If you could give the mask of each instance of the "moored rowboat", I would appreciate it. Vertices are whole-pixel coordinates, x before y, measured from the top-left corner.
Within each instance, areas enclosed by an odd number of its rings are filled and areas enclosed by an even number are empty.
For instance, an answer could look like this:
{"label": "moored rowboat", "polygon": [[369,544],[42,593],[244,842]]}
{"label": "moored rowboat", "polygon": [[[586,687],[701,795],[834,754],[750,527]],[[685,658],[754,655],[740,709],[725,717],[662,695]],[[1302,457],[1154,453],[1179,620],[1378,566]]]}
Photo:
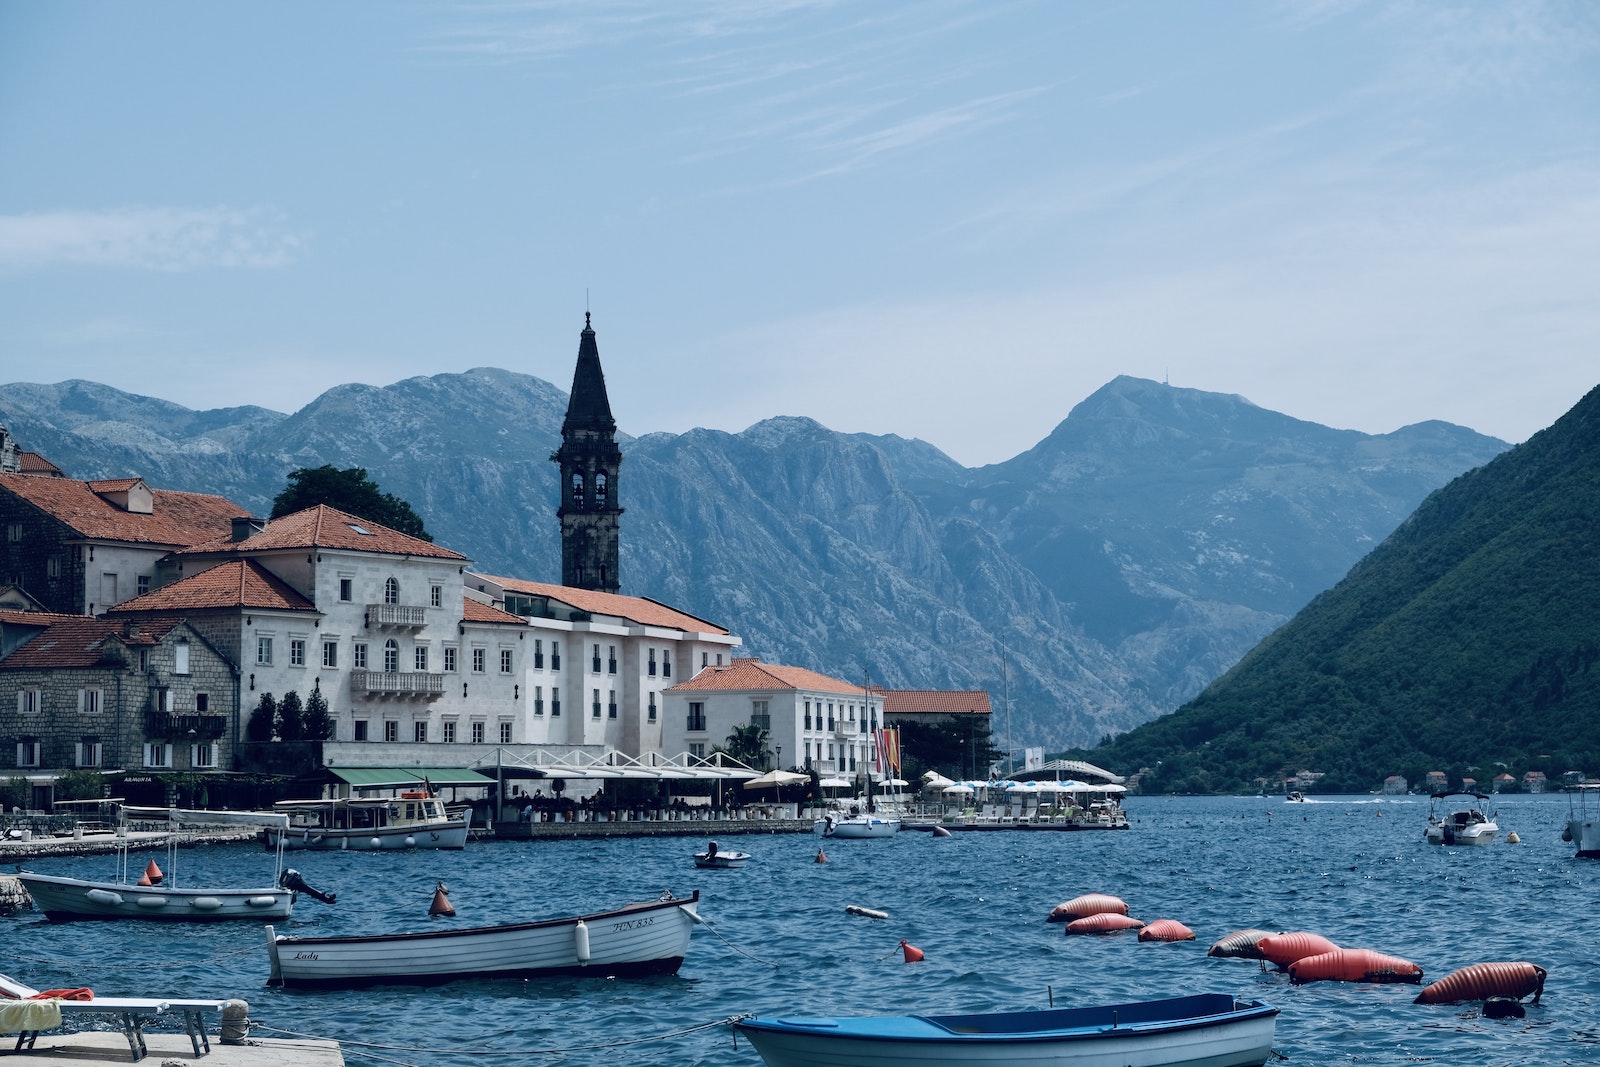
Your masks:
{"label": "moored rowboat", "polygon": [[1224,993],[1092,1007],[962,1015],[744,1019],[734,1025],[750,1040],[769,1067],[920,1067],[925,1064],[1026,1065],[1040,1067],[1259,1067],[1271,1057],[1277,1009],[1258,1002],[1242,1002]]}
{"label": "moored rowboat", "polygon": [[339,937],[298,937],[277,935],[267,926],[271,971],[268,984],[290,986],[356,986],[382,984],[433,984],[466,977],[594,976],[617,977],[676,973],[683,961],[693,925],[701,921],[694,907],[699,891],[684,899],[665,895],[653,902],[629,904],[613,911],[523,923],[383,935]]}

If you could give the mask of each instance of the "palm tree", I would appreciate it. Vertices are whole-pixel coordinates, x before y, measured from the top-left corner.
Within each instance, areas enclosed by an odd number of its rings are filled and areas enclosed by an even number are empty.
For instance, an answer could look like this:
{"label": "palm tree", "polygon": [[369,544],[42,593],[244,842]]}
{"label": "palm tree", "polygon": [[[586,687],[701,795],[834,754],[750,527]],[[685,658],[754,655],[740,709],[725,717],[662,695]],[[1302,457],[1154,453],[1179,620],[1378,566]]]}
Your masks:
{"label": "palm tree", "polygon": [[724,750],[734,758],[748,766],[766,769],[771,759],[771,753],[767,746],[770,731],[754,724],[743,724],[734,727],[727,739]]}

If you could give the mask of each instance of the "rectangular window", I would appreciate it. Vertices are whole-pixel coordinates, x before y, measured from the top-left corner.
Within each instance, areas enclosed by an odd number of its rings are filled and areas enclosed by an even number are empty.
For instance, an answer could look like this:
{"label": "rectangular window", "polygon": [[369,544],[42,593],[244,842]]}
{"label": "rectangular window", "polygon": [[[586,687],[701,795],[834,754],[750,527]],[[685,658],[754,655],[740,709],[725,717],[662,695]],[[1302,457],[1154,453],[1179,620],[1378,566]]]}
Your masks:
{"label": "rectangular window", "polygon": [[144,766],[152,768],[166,768],[171,766],[171,745],[160,742],[149,742],[144,745]]}
{"label": "rectangular window", "polygon": [[591,673],[596,674],[601,673],[601,666],[600,647],[597,643],[592,646],[593,650],[591,660]]}
{"label": "rectangular window", "polygon": [[471,744],[482,744],[484,741],[485,730],[484,723],[480,721],[471,723]]}
{"label": "rectangular window", "polygon": [[703,651],[701,656],[702,662],[702,669],[709,665],[709,653]]}
{"label": "rectangular window", "polygon": [[338,665],[337,656],[338,644],[336,640],[323,640],[322,645],[322,667],[330,669],[336,669]]}
{"label": "rectangular window", "polygon": [[432,585],[430,588],[430,606],[437,608],[442,607],[442,587],[438,585]]}
{"label": "rectangular window", "polygon": [[16,751],[17,755],[17,766],[35,768],[41,766],[41,742],[34,739],[23,739],[17,743]]}
{"label": "rectangular window", "polygon": [[339,578],[339,595],[338,599],[342,602],[351,602],[353,599],[353,581],[349,578]]}
{"label": "rectangular window", "polygon": [[151,583],[151,577],[148,575],[139,575],[137,578],[137,593],[141,596],[146,594],[150,591]]}
{"label": "rectangular window", "polygon": [[414,664],[416,672],[426,672],[428,669],[429,651],[426,645],[418,644],[414,649]]}
{"label": "rectangular window", "polygon": [[203,715],[209,711],[209,695],[205,692],[198,692],[195,697],[195,704],[196,712]]}
{"label": "rectangular window", "polygon": [[190,746],[190,762],[192,768],[214,768],[216,764],[216,745],[211,743],[203,743]]}
{"label": "rectangular window", "polygon": [[812,728],[812,724],[811,701],[804,701],[804,728],[808,730]]}
{"label": "rectangular window", "polygon": [[442,739],[444,743],[449,744],[455,743],[457,736],[456,722],[452,720],[448,720],[442,723]]}
{"label": "rectangular window", "polygon": [[37,687],[28,687],[19,691],[17,708],[20,714],[27,715],[37,714],[41,708],[41,693]]}
{"label": "rectangular window", "polygon": [[543,639],[535,639],[534,666],[535,669],[544,669],[544,660]]}
{"label": "rectangular window", "polygon": [[770,731],[771,725],[769,706],[769,701],[765,699],[752,700],[751,725],[755,726],[764,731]]}
{"label": "rectangular window", "polygon": [[23,541],[23,523],[17,522],[8,524],[7,531],[7,537],[8,541],[15,543]]}
{"label": "rectangular window", "polygon": [[592,692],[592,718],[597,719],[601,718],[601,713],[600,690],[596,688]]}
{"label": "rectangular window", "polygon": [[355,643],[353,650],[353,665],[355,669],[366,670],[368,663],[368,646],[365,642]]}
{"label": "rectangular window", "polygon": [[647,675],[650,677],[655,677],[657,673],[656,653],[656,649],[652,648],[648,650],[648,658]]}
{"label": "rectangular window", "polygon": [[258,665],[268,665],[272,664],[273,638],[266,636],[258,636],[257,645],[257,656],[256,661]]}
{"label": "rectangular window", "polygon": [[354,741],[363,742],[368,740],[368,720],[355,720],[354,725]]}
{"label": "rectangular window", "polygon": [[399,649],[397,642],[393,639],[385,641],[384,650],[384,665],[383,669],[385,673],[398,673]]}
{"label": "rectangular window", "polygon": [[723,654],[718,652],[716,659],[716,663],[719,667],[723,665]]}
{"label": "rectangular window", "polygon": [[47,578],[59,578],[61,571],[61,561],[59,556],[51,555],[47,560]]}
{"label": "rectangular window", "polygon": [[86,715],[98,715],[102,709],[102,690],[98,688],[87,688],[80,691],[80,711]]}
{"label": "rectangular window", "polygon": [[398,722],[393,720],[386,720],[384,723],[384,741],[393,743],[398,741]]}
{"label": "rectangular window", "polygon": [[425,721],[418,721],[414,723],[414,741],[417,743],[426,743],[428,739],[428,723]]}
{"label": "rectangular window", "polygon": [[667,678],[672,678],[672,658],[671,649],[663,650],[662,661],[662,677]]}
{"label": "rectangular window", "polygon": [[653,722],[657,721],[657,712],[656,691],[650,691],[648,697],[648,721]]}
{"label": "rectangular window", "polygon": [[304,667],[306,662],[306,643],[304,639],[290,639],[290,666]]}
{"label": "rectangular window", "polygon": [[607,673],[613,675],[617,674],[617,668],[616,649],[614,645],[608,646],[608,666]]}
{"label": "rectangular window", "polygon": [[541,717],[544,713],[543,686],[535,686],[534,714]]}
{"label": "rectangular window", "polygon": [[707,728],[703,702],[690,702],[687,718],[687,730],[697,732],[704,732]]}
{"label": "rectangular window", "polygon": [[513,736],[512,729],[512,723],[508,721],[502,721],[499,725],[499,736],[501,744],[511,744]]}
{"label": "rectangular window", "polygon": [[693,759],[702,761],[705,759],[707,746],[705,742],[690,742],[688,746],[689,754]]}
{"label": "rectangular window", "polygon": [[103,746],[98,740],[86,740],[76,745],[75,758],[75,765],[80,768],[96,768],[102,766],[103,754]]}
{"label": "rectangular window", "polygon": [[500,652],[500,673],[509,675],[513,673],[513,652],[509,649],[502,649]]}
{"label": "rectangular window", "polygon": [[449,673],[453,673],[457,671],[457,657],[458,649],[454,646],[445,646],[443,649],[443,670]]}
{"label": "rectangular window", "polygon": [[475,673],[485,673],[486,669],[486,651],[482,648],[474,648],[472,651],[472,671]]}
{"label": "rectangular window", "polygon": [[559,717],[561,714],[561,695],[559,689],[552,687],[551,702],[551,713],[552,717]]}
{"label": "rectangular window", "polygon": [[608,690],[608,718],[613,719],[617,719],[617,707],[616,694],[615,690]]}
{"label": "rectangular window", "polygon": [[834,704],[830,701],[827,705],[827,724],[826,729],[833,730],[835,726]]}
{"label": "rectangular window", "polygon": [[103,604],[108,607],[112,606],[120,602],[118,596],[118,574],[111,572],[102,572],[102,581],[101,599]]}
{"label": "rectangular window", "polygon": [[558,641],[552,640],[551,647],[551,670],[561,670],[561,660],[560,645]]}

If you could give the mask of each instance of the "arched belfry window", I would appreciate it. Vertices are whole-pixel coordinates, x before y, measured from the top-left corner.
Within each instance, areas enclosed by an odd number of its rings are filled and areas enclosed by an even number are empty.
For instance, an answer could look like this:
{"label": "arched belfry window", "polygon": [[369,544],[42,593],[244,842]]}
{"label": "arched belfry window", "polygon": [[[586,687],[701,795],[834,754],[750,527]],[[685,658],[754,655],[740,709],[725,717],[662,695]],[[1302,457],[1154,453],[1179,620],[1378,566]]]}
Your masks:
{"label": "arched belfry window", "polygon": [[389,577],[385,583],[384,604],[399,604],[399,582],[393,577]]}
{"label": "arched belfry window", "polygon": [[575,472],[572,476],[572,493],[574,505],[580,508],[584,506],[584,496],[585,498],[583,479],[582,475]]}
{"label": "arched belfry window", "polygon": [[602,508],[606,505],[607,489],[607,475],[603,472],[596,474],[595,490],[596,506]]}
{"label": "arched belfry window", "polygon": [[384,645],[384,669],[386,673],[397,673],[399,658],[397,641],[389,638]]}

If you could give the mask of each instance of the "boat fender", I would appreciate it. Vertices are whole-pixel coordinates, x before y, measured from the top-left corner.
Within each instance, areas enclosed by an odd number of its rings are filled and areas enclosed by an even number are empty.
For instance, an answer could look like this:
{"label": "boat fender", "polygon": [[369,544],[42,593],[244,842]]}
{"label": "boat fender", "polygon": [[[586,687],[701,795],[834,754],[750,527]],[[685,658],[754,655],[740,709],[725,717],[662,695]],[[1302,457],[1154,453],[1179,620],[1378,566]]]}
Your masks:
{"label": "boat fender", "polygon": [[1285,970],[1299,959],[1334,951],[1339,947],[1330,940],[1319,935],[1303,931],[1294,931],[1262,937],[1257,943],[1259,957],[1277,966],[1281,970]]}
{"label": "boat fender", "polygon": [[587,964],[590,959],[590,949],[589,930],[586,923],[580,919],[574,926],[574,943],[576,958],[580,964]]}
{"label": "boat fender", "polygon": [[437,883],[436,890],[429,911],[429,916],[441,916],[450,917],[456,914],[455,910],[448,900],[448,888],[442,881]]}
{"label": "boat fender", "polygon": [[1459,969],[1429,984],[1421,990],[1414,1002],[1424,1004],[1446,1004],[1499,997],[1519,999],[1533,993],[1533,1003],[1537,1004],[1542,994],[1547,973],[1545,969],[1525,961],[1480,963]]}
{"label": "boat fender", "polygon": [[885,911],[854,905],[849,905],[844,908],[847,914],[862,916],[877,919],[887,919],[889,914]]}
{"label": "boat fender", "polygon": [[212,896],[198,896],[191,899],[191,905],[196,911],[207,912],[220,910],[224,904],[220,898]]}
{"label": "boat fender", "polygon": [[902,951],[905,963],[921,962],[924,958],[924,954],[923,950],[911,945],[904,940],[900,940],[899,945]]}
{"label": "boat fender", "polygon": [[1482,1017],[1495,1019],[1506,1018],[1525,1018],[1526,1010],[1520,1002],[1508,997],[1491,997],[1484,1001],[1481,1011]]}
{"label": "boat fender", "polygon": [[1287,968],[1292,982],[1298,984],[1325,980],[1380,983],[1421,982],[1423,969],[1409,960],[1368,949],[1337,949],[1331,952],[1306,957],[1296,961]]}
{"label": "boat fender", "polygon": [[[1562,830],[1561,841],[1568,843],[1572,842],[1572,834],[1570,825]],[[1510,839],[1508,836],[1508,842]]]}
{"label": "boat fender", "polygon": [[97,888],[88,890],[85,894],[86,898],[95,903],[114,906],[121,905],[125,900],[120,893]]}
{"label": "boat fender", "polygon": [[828,860],[823,850],[819,847],[815,859],[814,863],[827,863]]}
{"label": "boat fender", "polygon": [[1520,843],[1520,837],[1514,830],[1509,832],[1506,841],[1510,844],[1516,844]]}
{"label": "boat fender", "polygon": [[373,849],[381,848],[381,841],[377,836],[370,838],[369,844]]}
{"label": "boat fender", "polygon": [[1069,936],[1093,934],[1107,934],[1145,927],[1145,923],[1129,916],[1108,912],[1088,916],[1068,922],[1064,933]]}
{"label": "boat fender", "polygon": [[1141,930],[1138,935],[1138,941],[1173,942],[1195,940],[1195,935],[1192,929],[1176,920],[1170,919],[1157,919]]}
{"label": "boat fender", "polygon": [[1052,923],[1069,923],[1074,920],[1101,913],[1114,913],[1126,915],[1129,909],[1127,904],[1119,898],[1108,894],[1091,893],[1079,896],[1056,906],[1047,917],[1046,921]]}

